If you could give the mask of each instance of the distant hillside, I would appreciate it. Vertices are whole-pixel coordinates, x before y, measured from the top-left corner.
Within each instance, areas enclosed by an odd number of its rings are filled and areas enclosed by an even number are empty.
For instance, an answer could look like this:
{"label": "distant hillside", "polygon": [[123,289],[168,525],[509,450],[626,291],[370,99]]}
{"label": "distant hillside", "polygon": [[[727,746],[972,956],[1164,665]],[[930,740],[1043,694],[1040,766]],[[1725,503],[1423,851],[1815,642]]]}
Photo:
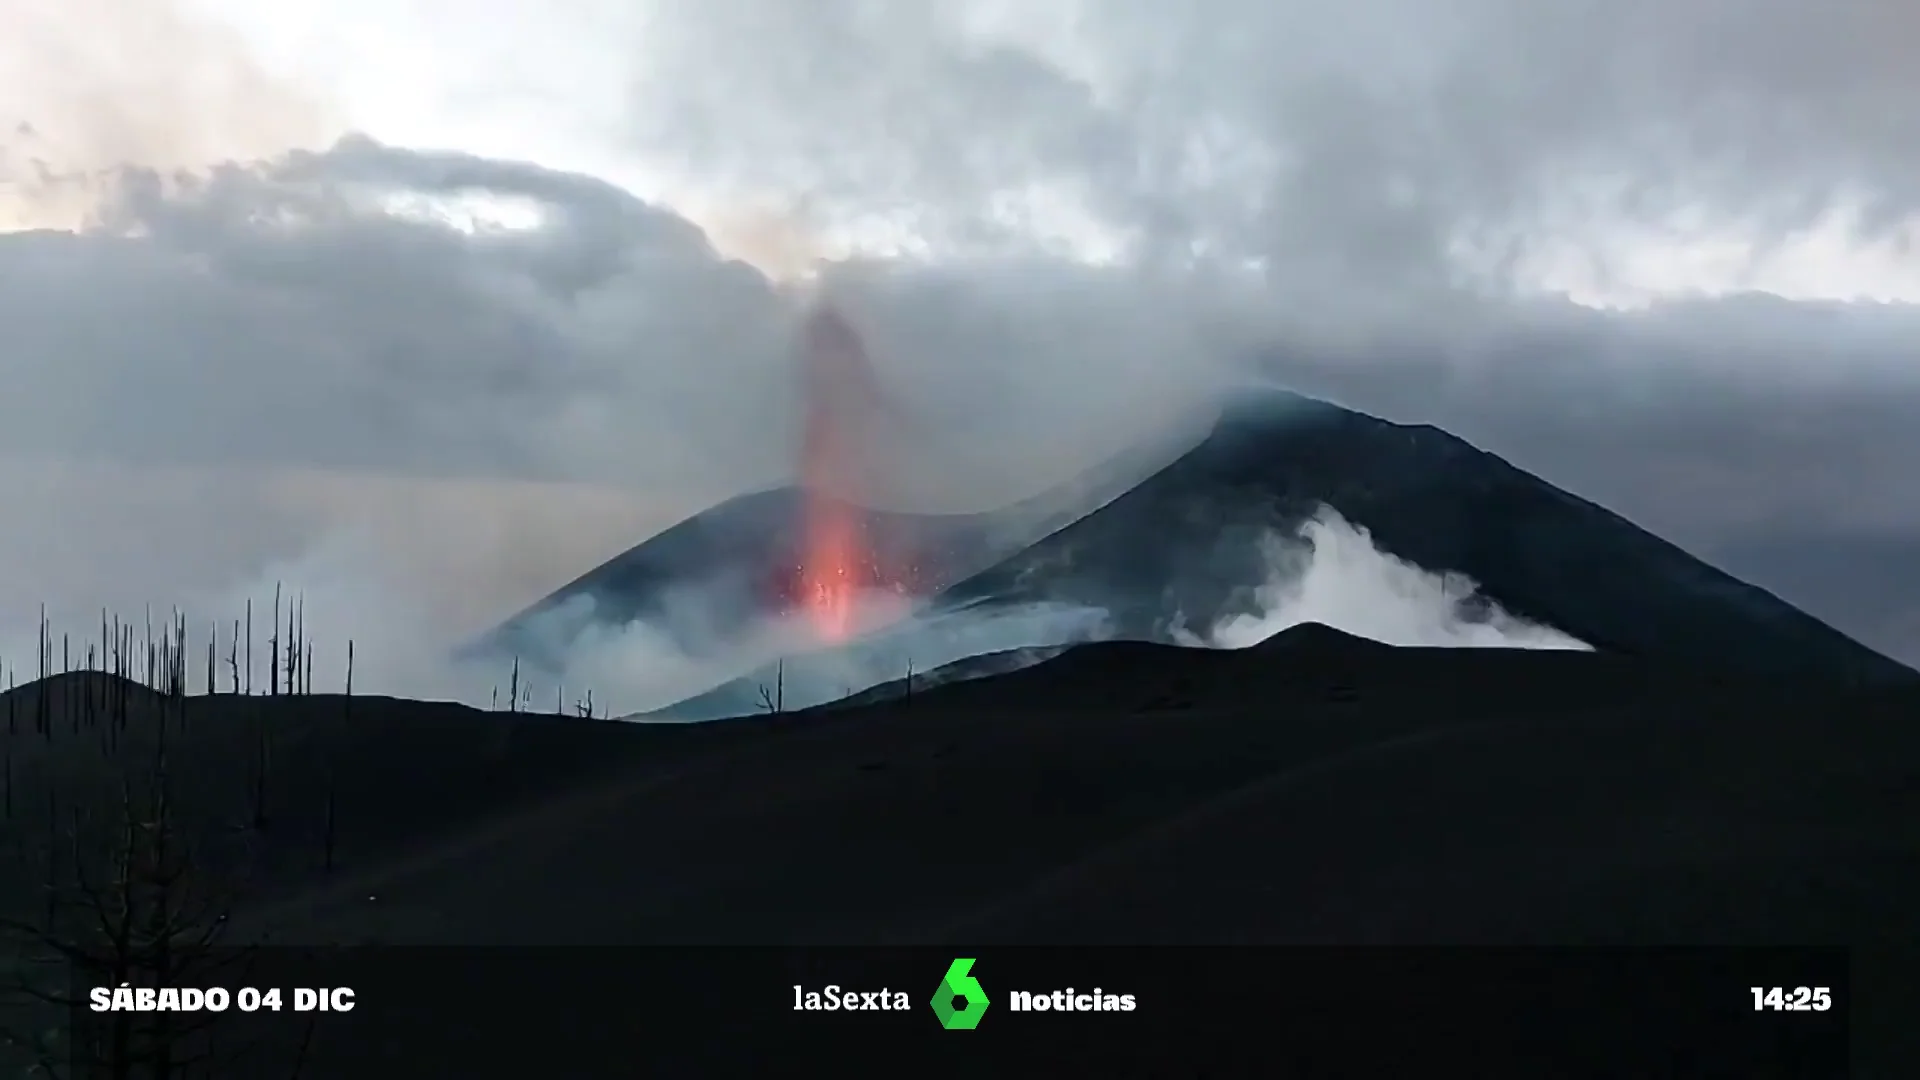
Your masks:
{"label": "distant hillside", "polygon": [[1861,645],[1765,591],[1731,577],[1600,506],[1581,500],[1433,426],[1403,426],[1282,391],[1270,390],[1240,398],[1199,446],[1108,505],[947,591],[940,604],[1010,605],[1038,600],[1100,604],[1114,611],[1119,637],[1161,638],[1167,612],[1231,612],[1263,570],[1255,537],[1264,531],[1293,529],[1324,504],[1369,530],[1378,548],[1431,571],[1451,571],[1473,578],[1486,598],[1513,614],[1547,624],[1605,651],[1743,672],[1869,682],[1914,678],[1915,672]]}

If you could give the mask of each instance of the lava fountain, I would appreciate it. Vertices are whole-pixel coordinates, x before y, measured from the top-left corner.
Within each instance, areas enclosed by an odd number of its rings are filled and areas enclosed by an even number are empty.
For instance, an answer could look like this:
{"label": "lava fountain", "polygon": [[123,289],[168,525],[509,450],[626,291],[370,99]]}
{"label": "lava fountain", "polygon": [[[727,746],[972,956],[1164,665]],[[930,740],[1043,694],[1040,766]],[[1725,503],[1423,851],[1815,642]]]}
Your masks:
{"label": "lava fountain", "polygon": [[804,496],[799,597],[815,630],[828,642],[843,641],[853,632],[861,596],[879,586],[875,555],[866,537],[866,504],[876,454],[865,435],[884,404],[876,384],[869,358],[857,332],[838,312],[822,301],[813,310],[804,328],[801,387],[804,416],[798,470]]}

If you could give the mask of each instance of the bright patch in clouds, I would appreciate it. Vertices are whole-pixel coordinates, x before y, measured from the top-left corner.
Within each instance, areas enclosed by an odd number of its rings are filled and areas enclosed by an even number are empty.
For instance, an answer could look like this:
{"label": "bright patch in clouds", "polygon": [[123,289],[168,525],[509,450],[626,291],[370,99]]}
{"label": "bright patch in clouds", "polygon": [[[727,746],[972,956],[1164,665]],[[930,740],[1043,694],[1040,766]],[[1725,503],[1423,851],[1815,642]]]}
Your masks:
{"label": "bright patch in clouds", "polygon": [[[910,187],[852,209],[826,207],[817,178],[796,172],[785,184],[713,170],[627,136],[674,103],[647,104],[657,74],[686,78],[711,27],[725,27],[737,49],[710,72],[716,86],[798,16],[775,5],[731,0],[702,15],[694,5],[599,2],[288,0],[273,5],[221,0],[36,0],[0,13],[0,41],[13,41],[0,86],[26,105],[33,131],[7,136],[0,228],[79,226],[97,203],[100,171],[125,162],[173,170],[324,145],[350,129],[396,145],[452,149],[596,175],[679,209],[748,261],[803,265],[849,255],[923,257],[983,240],[928,225]],[[1793,298],[1920,299],[1920,275],[1900,242],[1859,234],[1843,208],[1788,236],[1702,220],[1690,210],[1651,216],[1592,208],[1576,216],[1515,223],[1525,256],[1497,262],[1507,285],[1605,307],[1638,307],[1658,299],[1760,290]],[[828,2],[790,47],[857,64],[866,46],[928,53],[927,84],[936,86],[951,62],[1031,80],[1022,65],[1057,72],[1099,108],[1171,128],[1183,77],[1226,75],[1217,65],[1234,50],[1205,55],[1234,5],[1204,4],[1148,52],[1153,16],[1131,2],[1093,9],[1067,2],[1024,5],[962,0],[880,17]],[[1101,204],[1112,200],[1080,178],[1017,180],[980,198],[980,219],[1038,249],[1103,265],[1141,256],[1140,230]],[[1178,170],[1204,187],[1267,198],[1289,149],[1247,118],[1219,108],[1186,117],[1184,130],[1213,133],[1176,151]],[[1309,19],[1292,27],[1301,41],[1321,43],[1314,66],[1338,71],[1357,41],[1429,81],[1439,46],[1423,55],[1418,19],[1387,33],[1406,5],[1365,3],[1337,34]],[[525,206],[492,206],[477,194],[441,210],[451,221],[525,228],[534,223]],[[761,122],[758,112],[706,110],[697,139],[721,143]],[[860,115],[809,115],[804,94],[794,99],[795,123],[863,127]],[[1044,107],[1052,90],[1037,82],[1005,107]],[[738,80],[743,109],[765,109],[752,96],[766,78]],[[1201,240],[1179,246],[1184,258],[1220,251],[1221,245]],[[1435,39],[1473,40],[1473,19]],[[1186,47],[1196,71],[1167,69]],[[1220,253],[1229,265],[1255,265],[1260,257]],[[1250,50],[1268,24],[1257,20],[1248,29]],[[417,214],[420,202],[395,201],[394,209]],[[33,179],[44,164],[58,179]],[[192,112],[192,135],[176,117]]]}
{"label": "bright patch in clouds", "polygon": [[548,209],[534,199],[477,192],[467,192],[444,195],[424,195],[413,192],[399,192],[383,196],[377,200],[383,212],[398,218],[443,226],[463,233],[474,234],[539,230],[547,220]]}

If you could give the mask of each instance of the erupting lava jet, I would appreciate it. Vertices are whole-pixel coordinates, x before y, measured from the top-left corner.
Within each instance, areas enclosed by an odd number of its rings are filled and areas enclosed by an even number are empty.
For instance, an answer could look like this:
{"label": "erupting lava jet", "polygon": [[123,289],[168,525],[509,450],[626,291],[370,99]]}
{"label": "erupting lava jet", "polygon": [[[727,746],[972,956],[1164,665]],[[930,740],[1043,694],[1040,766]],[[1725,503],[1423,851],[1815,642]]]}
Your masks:
{"label": "erupting lava jet", "polygon": [[857,625],[862,597],[875,592],[900,592],[906,587],[901,568],[881,566],[865,533],[867,502],[879,488],[878,474],[888,457],[877,434],[900,414],[880,390],[867,352],[856,330],[838,311],[823,302],[815,307],[804,326],[800,381],[804,418],[797,465],[804,498],[798,597],[818,634],[829,643],[845,640]]}

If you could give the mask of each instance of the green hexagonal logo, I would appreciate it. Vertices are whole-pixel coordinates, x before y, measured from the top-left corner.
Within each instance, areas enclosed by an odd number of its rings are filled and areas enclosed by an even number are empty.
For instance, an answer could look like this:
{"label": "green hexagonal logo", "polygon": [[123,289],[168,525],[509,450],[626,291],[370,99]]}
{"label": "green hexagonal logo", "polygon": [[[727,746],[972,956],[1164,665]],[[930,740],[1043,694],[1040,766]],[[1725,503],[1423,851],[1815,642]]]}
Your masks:
{"label": "green hexagonal logo", "polygon": [[[975,961],[972,957],[953,960],[930,1003],[944,1029],[951,1030],[971,1030],[976,1028],[990,1003],[985,991],[969,972]],[[956,1007],[956,1000],[964,1000],[964,1007]]]}

